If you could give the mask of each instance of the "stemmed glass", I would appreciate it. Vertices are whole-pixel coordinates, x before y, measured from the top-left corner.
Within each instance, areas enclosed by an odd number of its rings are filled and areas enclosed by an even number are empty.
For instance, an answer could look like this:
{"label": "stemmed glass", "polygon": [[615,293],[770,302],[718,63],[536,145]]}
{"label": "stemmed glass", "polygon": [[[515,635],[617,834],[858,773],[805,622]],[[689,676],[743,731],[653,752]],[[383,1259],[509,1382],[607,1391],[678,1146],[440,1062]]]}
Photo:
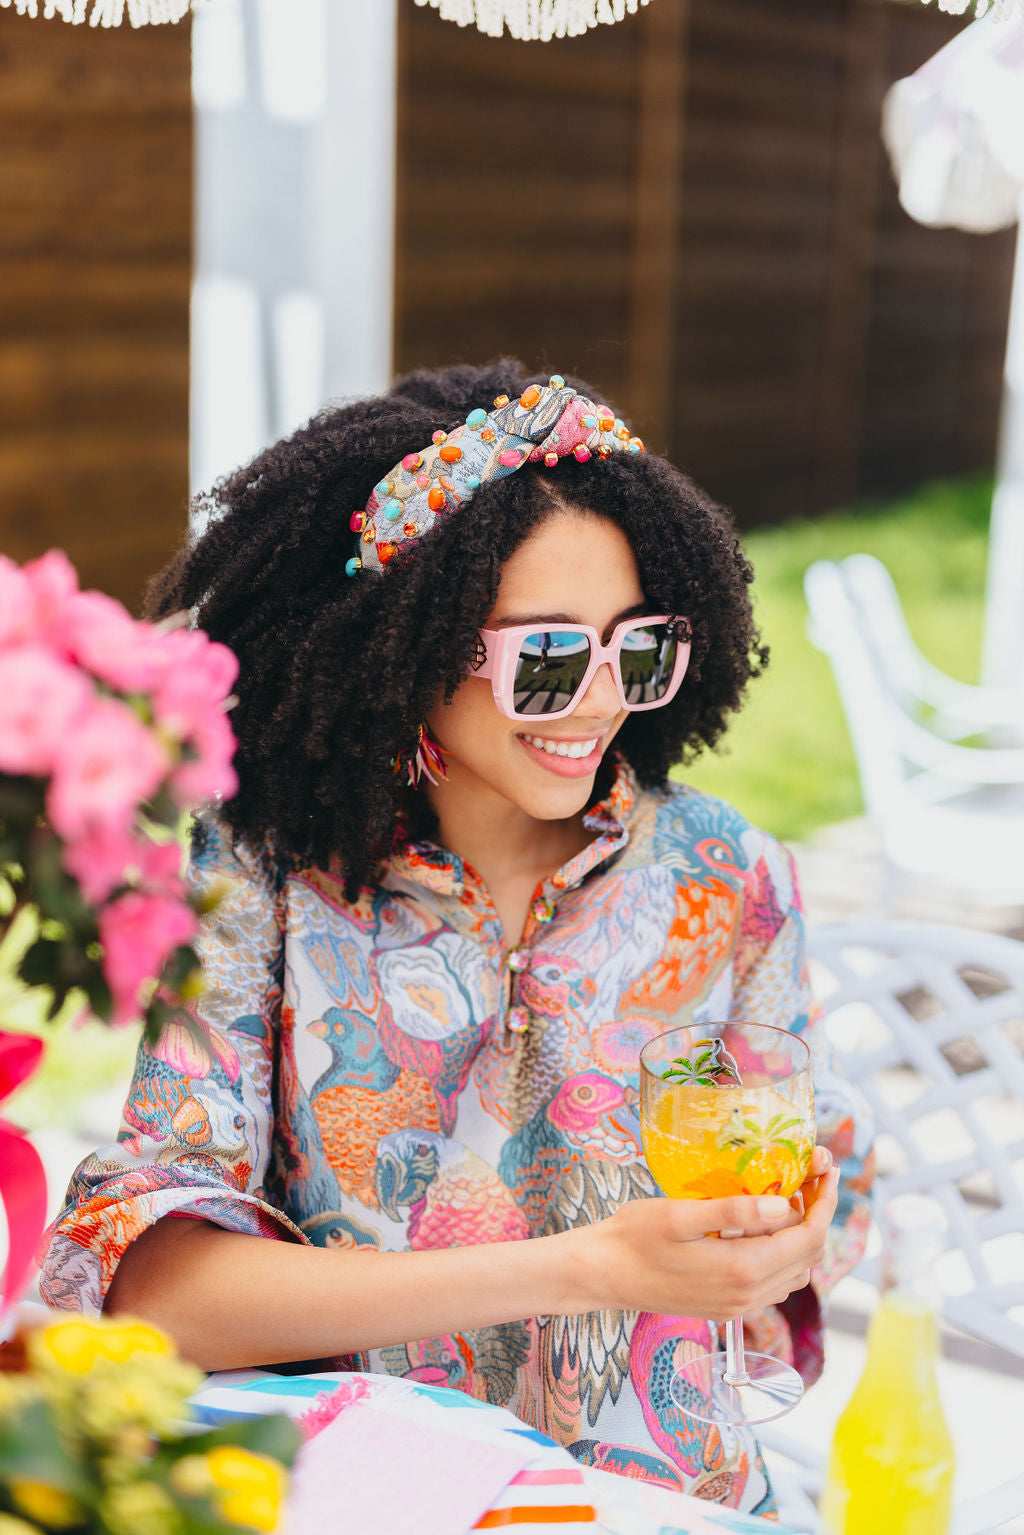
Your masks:
{"label": "stemmed glass", "polygon": [[[648,1165],[663,1194],[675,1198],[712,1199],[736,1195],[795,1194],[805,1179],[815,1145],[816,1130],[810,1050],[798,1036],[771,1026],[729,1021],[671,1030],[649,1041],[641,1053],[641,1126]],[[693,1418],[713,1424],[756,1424],[780,1417],[795,1407],[804,1389],[798,1372],[770,1356],[745,1352],[742,1317],[725,1323],[726,1352],[700,1356],[686,1363],[673,1377],[671,1389],[674,1401]]]}

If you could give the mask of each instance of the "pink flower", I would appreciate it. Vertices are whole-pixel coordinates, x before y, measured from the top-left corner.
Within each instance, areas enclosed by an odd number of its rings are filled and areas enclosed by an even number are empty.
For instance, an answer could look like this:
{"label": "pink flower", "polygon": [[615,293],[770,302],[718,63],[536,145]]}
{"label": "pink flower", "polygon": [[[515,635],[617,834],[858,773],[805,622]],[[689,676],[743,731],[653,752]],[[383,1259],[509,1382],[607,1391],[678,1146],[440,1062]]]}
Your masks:
{"label": "pink flower", "polygon": [[5,556],[0,555],[0,646],[27,638],[32,629],[35,609],[30,586],[22,570]]}
{"label": "pink flower", "polygon": [[131,866],[135,847],[134,839],[121,828],[109,827],[94,827],[87,830],[77,839],[66,843],[62,851],[62,861],[65,868],[78,882],[83,898],[89,905],[99,905],[119,886],[126,883],[126,870]]}
{"label": "pink flower", "polygon": [[179,901],[162,896],[133,891],[118,898],[101,910],[98,916],[99,937],[104,951],[103,968],[114,1002],[112,1022],[118,1024],[130,1022],[140,1014],[139,993],[146,982],[157,977],[176,948],[192,939],[198,930],[198,920],[191,908]]}
{"label": "pink flower", "polygon": [[128,707],[113,699],[100,699],[67,731],[56,758],[47,801],[48,814],[55,829],[66,839],[77,840],[93,827],[129,828],[138,805],[153,796],[168,768],[167,753]]}
{"label": "pink flower", "polygon": [[62,617],[62,636],[68,648],[80,663],[112,688],[127,692],[148,692],[155,686],[164,665],[161,653],[167,637],[150,625],[136,621],[122,604],[102,592],[91,590],[75,594],[68,603]]}
{"label": "pink flower", "polygon": [[37,633],[54,640],[59,634],[64,610],[68,602],[78,590],[77,572],[65,553],[58,549],[52,549],[42,556],[25,564],[22,569],[30,591],[34,608],[33,622]]}
{"label": "pink flower", "polygon": [[170,783],[170,791],[176,803],[184,807],[208,802],[219,796],[227,800],[237,792],[238,782],[232,763],[237,744],[227,716],[223,712],[209,714],[191,738],[191,746],[199,755],[183,762],[173,773]]}
{"label": "pink flower", "polygon": [[133,837],[121,827],[100,826],[91,827],[80,837],[64,845],[62,859],[65,869],[77,880],[85,902],[98,906],[117,888],[126,884],[136,885],[146,891],[180,899],[184,892],[181,870],[181,851],[175,842],[160,844],[146,838]]}
{"label": "pink flower", "polygon": [[211,715],[222,709],[238,673],[238,660],[228,647],[210,640],[202,630],[176,630],[162,635],[166,667],[156,685],[153,702],[155,717],[162,726],[179,739],[185,739],[203,728]]}
{"label": "pink flower", "polygon": [[42,644],[26,643],[0,652],[0,772],[42,775],[51,771],[69,730],[73,730],[86,712],[94,695],[90,682],[84,675],[54,656]]}

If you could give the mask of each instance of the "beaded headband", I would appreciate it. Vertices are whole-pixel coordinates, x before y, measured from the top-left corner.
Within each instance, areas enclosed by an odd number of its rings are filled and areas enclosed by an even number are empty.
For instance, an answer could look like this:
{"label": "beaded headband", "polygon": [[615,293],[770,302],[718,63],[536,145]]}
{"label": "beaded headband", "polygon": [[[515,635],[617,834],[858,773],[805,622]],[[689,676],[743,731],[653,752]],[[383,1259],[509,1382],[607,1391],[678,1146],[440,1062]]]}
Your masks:
{"label": "beaded headband", "polygon": [[547,386],[530,385],[516,401],[500,394],[490,412],[474,409],[462,427],[434,433],[431,447],[406,455],[373,490],[364,510],[353,513],[349,526],[358,537],[358,553],[346,562],[346,574],[353,576],[363,569],[379,573],[398,554],[471,499],[481,484],[507,476],[531,461],[553,467],[570,453],[581,463],[593,456],[608,457],[614,451],[636,453],[644,451],[644,444],[607,407],[597,405],[565,384],[563,377],[554,375]]}

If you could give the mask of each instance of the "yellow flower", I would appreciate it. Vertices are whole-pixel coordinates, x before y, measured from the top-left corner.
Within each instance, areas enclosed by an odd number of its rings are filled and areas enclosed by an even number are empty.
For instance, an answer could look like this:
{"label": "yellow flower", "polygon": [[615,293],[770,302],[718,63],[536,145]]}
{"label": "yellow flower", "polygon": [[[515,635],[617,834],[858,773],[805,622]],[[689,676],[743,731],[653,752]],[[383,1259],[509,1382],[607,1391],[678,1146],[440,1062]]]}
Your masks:
{"label": "yellow flower", "polygon": [[134,1481],[107,1489],[103,1500],[102,1511],[105,1526],[116,1535],[177,1535],[183,1525],[180,1513],[167,1493],[158,1485],[150,1481]]}
{"label": "yellow flower", "polygon": [[280,1520],[281,1506],[287,1486],[287,1475],[282,1465],[271,1458],[233,1446],[218,1446],[206,1453],[206,1459],[215,1487],[221,1492],[216,1502],[219,1513],[229,1522],[267,1532],[275,1531]]}
{"label": "yellow flower", "polygon": [[0,1535],[40,1535],[37,1527],[11,1515],[0,1513]]}
{"label": "yellow flower", "polygon": [[129,1319],[120,1321],[75,1317],[37,1330],[30,1335],[28,1346],[33,1364],[40,1368],[54,1365],[69,1374],[86,1375],[101,1360],[123,1362],[140,1353],[170,1356],[175,1353],[174,1344],[165,1333],[145,1322]]}
{"label": "yellow flower", "polygon": [[169,1480],[174,1490],[183,1497],[192,1498],[208,1498],[216,1489],[207,1454],[192,1454],[184,1456],[173,1464],[169,1473]]}
{"label": "yellow flower", "polygon": [[40,1394],[38,1385],[27,1372],[7,1372],[0,1369],[0,1417],[13,1415],[27,1407],[33,1401],[38,1400]]}
{"label": "yellow flower", "polygon": [[100,1360],[90,1375],[79,1382],[73,1406],[77,1422],[89,1438],[115,1446],[122,1441],[127,1445],[132,1437],[124,1438],[125,1431],[136,1428],[155,1434],[170,1431],[174,1421],[188,1418],[187,1397],[201,1383],[203,1376],[195,1368],[176,1358],[142,1354],[122,1363]]}
{"label": "yellow flower", "polygon": [[10,1477],[7,1484],[9,1496],[19,1511],[39,1523],[57,1529],[75,1525],[81,1520],[82,1510],[76,1499],[63,1490],[42,1482],[25,1478]]}

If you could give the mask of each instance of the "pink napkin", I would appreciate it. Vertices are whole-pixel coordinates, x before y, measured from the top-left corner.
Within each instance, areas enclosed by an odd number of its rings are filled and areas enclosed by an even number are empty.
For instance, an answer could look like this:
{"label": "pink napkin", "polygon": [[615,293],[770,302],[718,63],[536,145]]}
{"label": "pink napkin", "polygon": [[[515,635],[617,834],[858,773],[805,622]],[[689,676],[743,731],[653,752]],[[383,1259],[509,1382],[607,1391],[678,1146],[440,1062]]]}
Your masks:
{"label": "pink napkin", "polygon": [[376,1535],[465,1535],[527,1462],[534,1448],[525,1442],[523,1448],[472,1440],[418,1421],[377,1411],[372,1405],[359,1403],[346,1410],[303,1448],[296,1465],[288,1512],[288,1529],[300,1535],[338,1535],[338,1531],[372,1531]]}

